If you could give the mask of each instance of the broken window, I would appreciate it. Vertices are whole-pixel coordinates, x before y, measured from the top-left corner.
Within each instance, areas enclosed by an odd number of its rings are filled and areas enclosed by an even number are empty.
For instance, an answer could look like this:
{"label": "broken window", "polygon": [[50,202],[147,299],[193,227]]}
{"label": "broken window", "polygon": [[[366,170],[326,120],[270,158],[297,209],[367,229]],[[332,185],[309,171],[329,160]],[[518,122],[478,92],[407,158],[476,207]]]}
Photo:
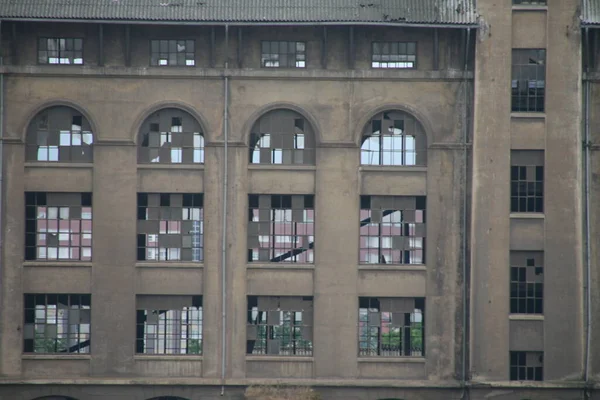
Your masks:
{"label": "broken window", "polygon": [[167,108],[154,113],[145,120],[140,129],[138,160],[139,163],[180,163],[185,164],[204,163],[204,139],[202,130],[198,121],[185,111],[173,108]]}
{"label": "broken window", "polygon": [[150,40],[151,52],[150,66],[195,66],[195,44],[194,40]]}
{"label": "broken window", "polygon": [[312,356],[313,352],[313,297],[273,296],[248,296],[247,354],[260,355]]}
{"label": "broken window", "polygon": [[542,49],[512,49],[512,112],[544,112],[545,86],[545,79],[546,69],[545,65],[546,57],[546,51]]}
{"label": "broken window", "polygon": [[416,42],[372,42],[372,68],[394,68],[399,69],[416,68]]}
{"label": "broken window", "polygon": [[249,199],[248,251],[248,262],[271,262],[314,263],[314,195],[256,195],[250,194]]}
{"label": "broken window", "polygon": [[547,5],[547,0],[513,0],[513,5]]}
{"label": "broken window", "polygon": [[64,106],[49,107],[37,114],[29,124],[26,137],[26,161],[64,162],[92,162],[93,156],[93,145],[94,137],[88,120],[78,111],[72,108]]}
{"label": "broken window", "polygon": [[83,38],[39,38],[38,45],[38,63],[43,64],[83,65]]}
{"label": "broken window", "polygon": [[92,193],[60,193],[26,192],[25,197],[26,228],[25,247],[25,260],[65,260],[90,261],[92,257]]}
{"label": "broken window", "polygon": [[400,165],[413,166],[418,165],[422,166],[426,165],[426,137],[420,124],[415,118],[404,112],[398,111],[388,111],[376,115],[366,126],[362,136],[361,155],[361,165]]}
{"label": "broken window", "polygon": [[426,215],[426,198],[422,196],[372,196],[364,195],[359,198],[361,202],[360,217],[360,263],[365,264],[425,264]]}
{"label": "broken window", "polygon": [[136,301],[136,352],[146,354],[202,354],[202,327],[203,319],[202,296],[166,295],[138,295]]}
{"label": "broken window", "polygon": [[511,212],[536,212],[540,213],[544,212],[544,151],[513,150],[511,153]]}
{"label": "broken window", "polygon": [[261,41],[262,50],[261,63],[262,67],[271,68],[306,68],[306,42],[282,41]]}
{"label": "broken window", "polygon": [[90,353],[91,296],[87,294],[24,294],[25,303],[24,328],[24,353]]}
{"label": "broken window", "polygon": [[251,132],[249,149],[251,164],[279,164],[290,165],[315,164],[315,138],[312,128],[306,119],[296,112],[291,110],[281,109],[265,113],[254,125]]}
{"label": "broken window", "polygon": [[521,314],[543,314],[543,282],[544,278],[543,259],[543,252],[511,251],[510,256],[511,282],[510,280],[510,312]]}
{"label": "broken window", "polygon": [[425,356],[424,345],[424,322],[425,298],[391,298],[359,297],[359,356],[384,356],[393,357],[414,356],[421,357]]}
{"label": "broken window", "polygon": [[203,194],[181,193],[177,194],[161,193],[138,193],[137,229],[138,251],[137,260],[142,261],[180,261],[201,262],[203,258]]}
{"label": "broken window", "polygon": [[510,351],[510,380],[533,381],[543,381],[543,352]]}

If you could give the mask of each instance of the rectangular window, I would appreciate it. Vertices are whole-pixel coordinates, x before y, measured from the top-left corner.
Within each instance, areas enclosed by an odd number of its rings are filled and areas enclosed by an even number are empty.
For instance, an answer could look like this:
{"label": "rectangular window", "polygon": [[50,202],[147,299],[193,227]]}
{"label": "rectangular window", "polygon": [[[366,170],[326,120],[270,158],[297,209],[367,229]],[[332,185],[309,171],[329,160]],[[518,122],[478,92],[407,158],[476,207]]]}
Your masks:
{"label": "rectangular window", "polygon": [[547,5],[547,0],[513,0],[513,5]]}
{"label": "rectangular window", "polygon": [[262,67],[271,68],[306,68],[306,42],[284,41],[262,41],[261,44],[262,49],[261,62]]}
{"label": "rectangular window", "polygon": [[511,153],[511,212],[531,212],[544,213],[544,151],[513,150]]}
{"label": "rectangular window", "polygon": [[510,351],[510,380],[529,381],[543,381],[543,352]]}
{"label": "rectangular window", "polygon": [[248,305],[247,346],[247,354],[257,355],[313,356],[313,297],[301,297],[283,296],[279,297],[269,296],[248,296]]}
{"label": "rectangular window", "polygon": [[416,68],[416,42],[372,42],[372,68],[377,68],[408,69]]}
{"label": "rectangular window", "polygon": [[195,40],[150,40],[151,53],[150,66],[195,66]]}
{"label": "rectangular window", "polygon": [[26,192],[25,197],[26,226],[25,249],[25,260],[65,260],[90,261],[92,257],[92,193],[60,193]]}
{"label": "rectangular window", "polygon": [[511,272],[510,291],[510,312],[521,314],[543,314],[543,280],[544,276],[543,261],[543,252],[510,251],[510,268]]}
{"label": "rectangular window", "polygon": [[545,79],[546,69],[545,65],[546,57],[546,51],[542,49],[512,49],[512,112],[545,112]]}
{"label": "rectangular window", "polygon": [[387,298],[359,297],[359,356],[384,356],[393,357],[414,356],[421,357],[425,356],[424,341],[425,298]]}
{"label": "rectangular window", "polygon": [[361,206],[359,218],[360,230],[360,263],[365,264],[425,264],[426,217],[426,198],[422,196],[413,197],[409,196],[372,196],[362,195],[361,200]]}
{"label": "rectangular window", "polygon": [[137,306],[136,317],[136,352],[144,354],[202,354],[202,327],[203,319],[202,296],[168,295],[138,295],[136,299]]}
{"label": "rectangular window", "polygon": [[314,252],[314,195],[249,195],[248,252],[248,262],[277,262],[300,263],[312,263]]}
{"label": "rectangular window", "polygon": [[28,353],[57,353],[61,354],[72,353],[90,353],[91,296],[87,294],[24,294],[24,301],[25,305],[24,312],[24,345],[23,352]]}
{"label": "rectangular window", "polygon": [[83,38],[39,38],[38,45],[38,63],[43,64],[83,65]]}
{"label": "rectangular window", "polygon": [[140,261],[178,261],[199,262],[203,261],[203,195],[187,193],[180,194],[158,193],[138,193],[137,226],[138,254],[136,258]]}

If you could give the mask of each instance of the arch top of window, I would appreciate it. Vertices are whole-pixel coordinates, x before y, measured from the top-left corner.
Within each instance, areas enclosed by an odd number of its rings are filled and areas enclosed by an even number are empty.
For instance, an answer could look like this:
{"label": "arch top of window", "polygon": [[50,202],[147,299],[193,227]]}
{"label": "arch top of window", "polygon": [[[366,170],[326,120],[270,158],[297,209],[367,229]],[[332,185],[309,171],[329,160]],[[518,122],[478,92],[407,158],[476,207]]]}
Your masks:
{"label": "arch top of window", "polygon": [[205,139],[203,130],[199,121],[188,112],[177,108],[164,108],[154,112],[144,120],[140,127],[138,135],[138,164],[145,164],[157,163],[162,164],[204,164]]}
{"label": "arch top of window", "polygon": [[364,128],[361,141],[361,165],[400,166],[427,166],[427,139],[423,127],[415,117],[403,111],[391,110],[379,113],[372,118]]}
{"label": "arch top of window", "polygon": [[49,107],[41,111],[30,121],[26,133],[26,161],[89,163],[93,162],[93,146],[95,138],[89,121],[81,112],[71,107],[62,105]]}
{"label": "arch top of window", "polygon": [[286,165],[315,165],[315,136],[314,129],[306,118],[297,112],[289,109],[278,109],[267,112],[256,121],[251,130],[249,144],[249,164]]}

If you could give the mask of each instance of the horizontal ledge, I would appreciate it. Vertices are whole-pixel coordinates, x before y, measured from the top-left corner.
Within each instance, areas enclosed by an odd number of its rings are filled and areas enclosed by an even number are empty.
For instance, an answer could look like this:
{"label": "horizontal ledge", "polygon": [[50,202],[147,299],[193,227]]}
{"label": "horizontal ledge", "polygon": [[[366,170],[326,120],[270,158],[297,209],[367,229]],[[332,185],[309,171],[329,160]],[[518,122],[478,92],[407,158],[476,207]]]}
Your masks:
{"label": "horizontal ledge", "polygon": [[544,319],[544,315],[542,314],[509,314],[509,320],[526,320],[543,321]]}
{"label": "horizontal ledge", "polygon": [[24,165],[25,168],[41,168],[45,169],[50,168],[75,168],[79,169],[84,168],[93,169],[94,165],[93,163],[71,163],[55,162],[57,163],[51,162],[25,162]]}
{"label": "horizontal ledge", "polygon": [[520,119],[546,119],[546,115],[545,113],[525,112],[511,112],[511,115],[510,113],[511,118]]}
{"label": "horizontal ledge", "polygon": [[419,364],[424,364],[426,361],[425,357],[370,357],[368,358],[364,357],[360,357],[357,359],[359,363],[396,363]]}
{"label": "horizontal ledge", "polygon": [[137,354],[133,357],[135,361],[163,361],[167,362],[178,361],[203,361],[203,356],[199,355],[166,355],[168,354],[162,355],[151,354],[146,355],[142,354]]}
{"label": "horizontal ledge", "polygon": [[510,218],[513,219],[545,219],[545,214],[543,213],[517,213],[511,212],[510,214]]}
{"label": "horizontal ledge", "polygon": [[392,172],[396,173],[400,172],[415,173],[427,173],[427,166],[388,166],[362,165],[358,168],[360,172]]}
{"label": "horizontal ledge", "polygon": [[301,270],[315,270],[315,264],[293,264],[277,263],[265,264],[259,263],[255,264],[253,263],[251,264],[247,264],[246,267],[248,270],[255,269],[259,269],[278,270],[285,271],[294,269]]}
{"label": "horizontal ledge", "polygon": [[135,268],[147,268],[170,269],[202,269],[205,265],[202,263],[190,263],[192,262],[175,263],[171,265],[167,263],[163,262],[139,262],[135,264]]}
{"label": "horizontal ledge", "polygon": [[513,5],[512,8],[513,11],[547,11],[548,9],[547,5],[536,5],[533,4],[529,5]]}
{"label": "horizontal ledge", "polygon": [[367,265],[361,264],[357,266],[359,271],[367,271],[371,270],[376,271],[386,271],[409,272],[416,272],[414,271],[423,272],[427,272],[427,265],[415,265],[411,266],[407,265],[397,265],[383,264],[379,264]]}
{"label": "horizontal ledge", "polygon": [[251,361],[274,362],[303,362],[310,363],[314,362],[314,356],[299,357],[301,356],[258,356],[254,355],[250,356],[246,355],[246,361]]}
{"label": "horizontal ledge", "polygon": [[22,354],[22,359],[25,360],[91,360],[91,354],[68,354],[63,355],[59,354]]}
{"label": "horizontal ledge", "polygon": [[82,262],[62,261],[58,261],[52,260],[50,261],[27,261],[23,263],[23,267],[39,267],[43,268],[50,267],[55,267],[76,268],[80,267],[84,268],[88,268],[93,266],[93,262]]}
{"label": "horizontal ledge", "polygon": [[138,164],[137,167],[138,169],[151,170],[197,170],[204,171],[204,164],[179,164],[181,163],[169,164],[152,163],[148,164]]}
{"label": "horizontal ledge", "polygon": [[316,165],[291,165],[269,164],[249,164],[248,167],[249,170],[262,171],[316,171]]}

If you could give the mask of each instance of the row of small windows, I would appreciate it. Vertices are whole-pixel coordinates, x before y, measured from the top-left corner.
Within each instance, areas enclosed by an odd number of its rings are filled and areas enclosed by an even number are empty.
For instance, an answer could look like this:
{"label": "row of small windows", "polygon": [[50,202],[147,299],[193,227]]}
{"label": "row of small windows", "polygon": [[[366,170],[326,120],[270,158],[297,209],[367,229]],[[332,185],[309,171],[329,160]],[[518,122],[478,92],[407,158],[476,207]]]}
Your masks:
{"label": "row of small windows", "polygon": [[[75,354],[91,354],[92,303],[90,294],[24,294],[24,353]],[[203,351],[203,309],[202,296],[190,295],[137,295],[136,300],[136,322],[135,351],[139,354],[168,355],[201,355]],[[425,325],[425,298],[387,298],[360,297],[358,301],[357,348],[358,356],[373,357],[423,357],[425,353],[424,343]],[[247,296],[246,353],[250,355],[291,356],[313,356],[313,296]]]}
{"label": "row of small windows", "polygon": [[[307,43],[303,41],[261,41],[261,67],[268,68],[307,68]],[[196,65],[195,40],[179,39],[169,40],[149,40],[150,66],[179,66],[192,67]],[[416,42],[403,42],[380,41],[372,42],[371,61],[372,68],[396,69],[411,69],[416,68],[417,55],[416,50]],[[38,64],[84,65],[83,38],[50,38],[44,37],[38,39]]]}
{"label": "row of small windows", "polygon": [[[94,137],[89,121],[76,110],[65,106],[56,106],[44,110],[37,114],[29,125],[26,140],[26,161],[63,162],[92,162]],[[205,142],[204,133],[199,121],[187,112],[176,108],[166,108],[155,112],[144,120],[140,128],[138,139],[138,163],[186,164],[204,163],[205,153]],[[310,123],[298,112],[287,109],[278,109],[266,113],[258,119],[251,129],[249,144],[249,162],[253,164],[296,165],[314,165],[316,157],[315,133]],[[374,116],[362,132],[361,165],[386,165],[425,166],[427,157],[427,138],[421,125],[413,116],[401,111],[385,111]]]}

